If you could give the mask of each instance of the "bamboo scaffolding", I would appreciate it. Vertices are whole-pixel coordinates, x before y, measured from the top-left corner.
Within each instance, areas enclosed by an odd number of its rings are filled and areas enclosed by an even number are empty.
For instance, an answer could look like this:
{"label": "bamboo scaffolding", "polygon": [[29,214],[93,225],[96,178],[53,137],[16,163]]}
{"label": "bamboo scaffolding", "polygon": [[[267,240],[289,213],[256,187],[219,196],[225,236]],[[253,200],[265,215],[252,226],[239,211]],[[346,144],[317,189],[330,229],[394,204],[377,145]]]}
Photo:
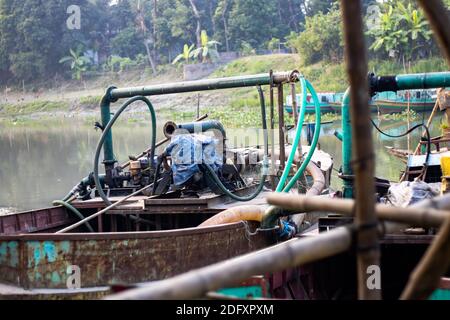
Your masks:
{"label": "bamboo scaffolding", "polygon": [[[450,217],[448,217],[433,242],[429,247],[419,263],[412,273],[404,291],[401,296],[402,300],[411,299],[426,299],[436,288],[442,275],[446,273],[450,265]],[[448,12],[440,0],[418,0],[424,10],[433,29],[435,35],[441,45],[442,50],[445,54],[449,65],[450,65],[450,30],[448,27],[450,24],[450,18]]]}
{"label": "bamboo scaffolding", "polygon": [[427,299],[438,286],[440,279],[448,270],[450,266],[450,216],[447,216],[443,225],[432,243],[427,250],[419,263],[411,274],[408,282],[400,298],[402,300],[408,300]]}
{"label": "bamboo scaffolding", "polygon": [[367,77],[368,71],[362,14],[361,1],[349,0],[341,0],[341,4],[344,27],[344,35],[346,47],[346,64],[350,87],[350,97],[351,123],[353,135],[352,143],[354,147],[355,196],[356,202],[355,224],[359,227],[357,234],[357,261],[358,299],[381,300],[381,289],[369,289],[367,285],[368,271],[369,266],[380,265],[380,257],[378,241],[377,220],[375,213],[374,196],[375,192],[374,173],[375,169],[374,152],[370,119],[369,98],[369,91]]}
{"label": "bamboo scaffolding", "polygon": [[278,245],[221,262],[205,267],[168,279],[148,284],[138,288],[107,296],[106,299],[113,300],[136,300],[169,299],[177,300],[199,298],[204,297],[208,292],[235,285],[255,275],[275,272],[302,265],[342,253],[348,250],[351,246],[352,232],[349,228],[340,227],[312,238],[296,238]]}
{"label": "bamboo scaffolding", "polygon": [[[354,215],[355,201],[350,199],[338,199],[319,197],[310,197],[302,195],[276,194],[269,194],[267,198],[268,203],[282,208],[287,210],[291,210],[297,212],[331,212],[350,216]],[[417,207],[395,207],[382,204],[377,204],[374,209],[379,220],[391,221],[399,223],[425,227],[440,227],[450,215],[450,211],[440,210],[421,206]]]}

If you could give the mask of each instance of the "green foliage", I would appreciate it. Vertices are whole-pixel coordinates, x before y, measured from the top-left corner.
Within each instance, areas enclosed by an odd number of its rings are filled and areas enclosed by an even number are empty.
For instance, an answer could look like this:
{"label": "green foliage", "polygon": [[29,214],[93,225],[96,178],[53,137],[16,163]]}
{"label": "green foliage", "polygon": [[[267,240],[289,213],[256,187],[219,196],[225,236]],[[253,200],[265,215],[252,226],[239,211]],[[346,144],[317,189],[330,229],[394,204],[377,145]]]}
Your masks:
{"label": "green foliage", "polygon": [[189,60],[192,55],[192,51],[195,45],[188,46],[186,43],[183,48],[183,52],[176,57],[173,61],[172,64],[176,64],[181,62],[187,64],[189,63]]}
{"label": "green foliage", "polygon": [[275,51],[273,50],[278,50],[281,43],[280,39],[276,38],[272,38],[267,44],[267,48],[270,50]]}
{"label": "green foliage", "polygon": [[241,45],[240,52],[242,56],[246,56],[255,55],[256,53],[256,51],[249,42],[243,41],[242,40]]}
{"label": "green foliage", "polygon": [[82,80],[82,73],[87,71],[88,67],[90,63],[90,59],[84,56],[82,56],[78,53],[71,49],[70,50],[70,55],[64,57],[59,60],[59,63],[65,64],[66,63],[70,63],[70,67],[72,71],[72,75],[73,79],[80,80]]}
{"label": "green foliage", "polygon": [[379,23],[369,30],[367,34],[374,38],[374,41],[369,48],[374,51],[382,51],[386,54],[391,56],[404,57],[407,61],[411,61],[417,54],[421,50],[426,50],[432,45],[431,40],[431,31],[428,23],[422,11],[415,8],[411,2],[402,0],[391,0],[381,5],[381,12]]}
{"label": "green foliage", "polygon": [[8,116],[15,116],[31,114],[39,112],[47,112],[59,110],[67,110],[69,105],[65,102],[41,101],[35,101],[16,105],[14,104],[9,104],[3,105],[1,109],[0,114]]}
{"label": "green foliage", "polygon": [[123,57],[127,57],[131,59],[135,59],[137,55],[141,54],[145,54],[145,48],[143,44],[143,39],[141,34],[137,32],[136,27],[131,26],[124,29],[117,35],[111,40],[111,54]]}
{"label": "green foliage", "polygon": [[231,62],[214,72],[211,77],[228,77],[242,75],[255,74],[267,72],[271,69],[275,71],[283,71],[297,68],[299,63],[299,59],[298,55],[292,54],[275,54],[272,55],[244,57]]}
{"label": "green foliage", "polygon": [[121,73],[125,70],[135,66],[137,65],[137,62],[130,59],[130,58],[126,57],[122,57],[114,55],[113,55],[108,58],[107,62],[103,65],[104,70],[108,70],[112,72],[116,72]]}
{"label": "green foliage", "polygon": [[320,12],[314,16],[306,18],[305,30],[296,38],[291,34],[289,38],[289,45],[295,48],[300,55],[304,65],[312,64],[322,60],[334,62],[341,61],[343,57],[343,47],[341,21],[341,15],[339,10],[332,10],[325,14]]}
{"label": "green foliage", "polygon": [[210,40],[207,34],[206,30],[202,30],[201,35],[201,47],[197,48],[190,53],[190,56],[195,58],[199,60],[201,56],[202,63],[210,62],[211,61],[215,61],[219,59],[219,54],[215,47],[220,44],[219,42],[214,40]]}

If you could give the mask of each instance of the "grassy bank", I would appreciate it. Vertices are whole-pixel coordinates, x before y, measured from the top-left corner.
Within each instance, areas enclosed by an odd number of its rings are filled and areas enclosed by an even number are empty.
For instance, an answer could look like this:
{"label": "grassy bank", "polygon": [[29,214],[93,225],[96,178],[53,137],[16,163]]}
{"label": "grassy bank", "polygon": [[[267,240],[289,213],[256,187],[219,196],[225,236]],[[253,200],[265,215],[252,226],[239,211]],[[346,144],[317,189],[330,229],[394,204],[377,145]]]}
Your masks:
{"label": "grassy bank", "polygon": [[[119,86],[135,86],[147,83],[162,83],[181,80],[175,75],[181,72],[170,69],[168,72],[150,80],[147,75],[140,77],[134,72],[130,74],[121,74],[119,79],[117,75],[108,79],[104,77],[89,80],[87,87],[90,91],[69,93],[62,99],[55,95],[54,99],[44,99],[0,105],[0,118],[11,118],[18,119],[40,113],[47,115],[59,111],[70,111],[76,116],[85,113],[97,115],[102,92],[109,84],[113,83]],[[283,71],[298,69],[313,85],[317,91],[329,91],[342,92],[348,87],[344,63],[332,64],[322,62],[302,67],[299,56],[295,54],[276,54],[274,55],[244,57],[234,61],[220,68],[213,73],[209,78],[225,77],[263,73],[270,70]],[[259,98],[255,88],[243,88],[241,89],[215,91],[213,95],[207,97],[205,92],[201,94],[203,102],[200,110],[201,114],[208,113],[210,117],[219,120],[227,127],[259,127],[261,123]],[[179,96],[176,100],[176,95],[158,97],[156,105],[160,106],[157,113],[160,119],[170,119],[178,122],[190,121],[195,117],[196,111],[194,106],[192,95]],[[444,59],[433,59],[416,61],[407,71],[411,73],[441,71],[448,69]],[[403,65],[390,61],[371,61],[369,65],[370,70],[380,75],[391,75],[405,72]],[[323,115],[324,121],[337,120],[337,115]],[[292,118],[286,114],[287,123],[292,125]],[[315,120],[313,116],[308,115],[306,121],[310,122]],[[268,88],[265,88],[266,97],[268,97]],[[90,90],[98,86],[98,90]],[[286,89],[285,96],[289,93]]]}

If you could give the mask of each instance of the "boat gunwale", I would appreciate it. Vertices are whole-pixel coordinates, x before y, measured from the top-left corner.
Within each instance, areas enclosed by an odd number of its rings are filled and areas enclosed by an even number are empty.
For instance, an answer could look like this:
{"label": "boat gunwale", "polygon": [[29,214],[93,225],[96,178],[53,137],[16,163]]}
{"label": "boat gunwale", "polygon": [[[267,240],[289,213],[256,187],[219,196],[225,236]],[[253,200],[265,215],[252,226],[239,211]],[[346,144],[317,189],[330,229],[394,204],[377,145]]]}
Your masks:
{"label": "boat gunwale", "polygon": [[221,225],[204,227],[195,227],[187,228],[152,231],[123,232],[83,233],[46,233],[24,234],[4,235],[0,235],[0,241],[39,241],[43,240],[54,241],[79,240],[120,240],[135,239],[154,238],[173,237],[189,235],[200,234],[237,229],[245,229],[247,224],[241,220],[240,222],[230,223]]}

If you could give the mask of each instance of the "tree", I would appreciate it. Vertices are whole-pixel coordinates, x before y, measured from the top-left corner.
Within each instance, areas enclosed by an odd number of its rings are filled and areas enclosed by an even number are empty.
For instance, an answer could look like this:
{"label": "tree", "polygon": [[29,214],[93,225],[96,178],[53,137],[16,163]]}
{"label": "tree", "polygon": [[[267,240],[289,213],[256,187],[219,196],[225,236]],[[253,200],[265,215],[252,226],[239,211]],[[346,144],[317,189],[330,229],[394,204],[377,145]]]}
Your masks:
{"label": "tree", "polygon": [[176,57],[173,61],[172,64],[176,64],[181,61],[184,61],[185,63],[189,63],[189,60],[192,55],[192,51],[195,45],[188,46],[186,43],[183,48],[183,52]]}
{"label": "tree", "polygon": [[83,56],[76,52],[71,49],[70,50],[70,55],[64,57],[59,60],[59,63],[63,64],[69,62],[72,73],[73,78],[77,80],[82,81],[82,73],[87,71],[87,68],[90,62],[89,58]]}
{"label": "tree", "polygon": [[380,17],[379,23],[373,26],[367,33],[375,39],[370,48],[372,51],[382,51],[388,55],[410,61],[419,53],[425,51],[432,46],[431,37],[432,33],[429,28],[429,24],[422,11],[413,7],[412,3],[408,1],[406,5],[400,0],[395,1],[391,0],[383,5]]}
{"label": "tree", "polygon": [[289,45],[295,48],[300,55],[304,64],[311,64],[321,60],[337,62],[343,59],[342,22],[340,10],[335,9],[325,14],[320,12],[314,16],[306,18],[305,30],[299,34],[297,38],[295,38],[292,33],[289,37]]}
{"label": "tree", "polygon": [[128,57],[133,59],[139,54],[145,53],[144,40],[141,33],[138,32],[135,27],[130,26],[120,31],[111,41],[111,54],[123,57]]}
{"label": "tree", "polygon": [[191,56],[192,56],[198,59],[201,55],[202,59],[203,64],[204,63],[218,59],[219,57],[218,51],[214,48],[221,43],[218,42],[213,40],[209,40],[209,38],[206,31],[202,29],[201,36],[201,40],[200,47],[196,48],[193,52],[192,50]]}
{"label": "tree", "polygon": [[234,0],[233,5],[229,14],[229,28],[230,38],[233,39],[233,48],[236,49],[240,48],[243,42],[248,42],[253,48],[264,48],[266,42],[274,37],[281,38],[280,34],[284,33],[283,29],[286,29],[279,19],[277,7],[277,3],[271,0]]}

